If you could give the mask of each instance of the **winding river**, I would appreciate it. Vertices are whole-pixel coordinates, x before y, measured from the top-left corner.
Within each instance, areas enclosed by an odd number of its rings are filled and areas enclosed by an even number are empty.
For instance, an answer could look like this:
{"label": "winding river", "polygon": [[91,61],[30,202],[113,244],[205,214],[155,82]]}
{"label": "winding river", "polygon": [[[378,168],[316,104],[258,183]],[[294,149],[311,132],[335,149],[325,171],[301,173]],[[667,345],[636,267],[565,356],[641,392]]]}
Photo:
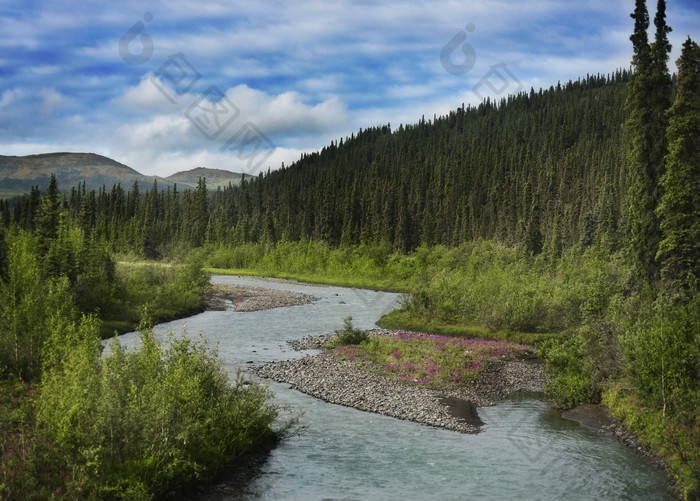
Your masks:
{"label": "winding river", "polygon": [[[302,413],[303,432],[282,443],[272,451],[261,472],[236,499],[293,500],[341,500],[511,499],[566,500],[639,499],[672,499],[666,491],[665,476],[611,436],[562,418],[535,395],[519,394],[495,406],[478,410],[485,424],[480,434],[467,435],[408,422],[326,403],[292,390],[285,384],[269,383],[278,402]],[[212,311],[156,326],[157,336],[163,336],[170,330],[193,337],[204,336],[212,346],[216,346],[230,375],[253,364],[305,356],[310,352],[294,352],[286,341],[341,328],[344,318],[351,315],[355,326],[368,329],[399,301],[399,295],[382,292],[278,282],[246,277],[214,276],[212,282],[299,291],[319,297],[314,304],[254,312]],[[126,344],[132,344],[138,338],[132,333],[119,337]]]}

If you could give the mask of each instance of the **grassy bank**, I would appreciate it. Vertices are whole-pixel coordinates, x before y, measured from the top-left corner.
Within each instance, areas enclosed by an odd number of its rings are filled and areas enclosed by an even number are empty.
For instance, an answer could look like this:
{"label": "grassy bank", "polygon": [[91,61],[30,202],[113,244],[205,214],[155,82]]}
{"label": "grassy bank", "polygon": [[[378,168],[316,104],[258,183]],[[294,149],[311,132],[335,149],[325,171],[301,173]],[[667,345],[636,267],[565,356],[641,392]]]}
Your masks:
{"label": "grassy bank", "polygon": [[136,329],[145,310],[155,324],[189,316],[203,311],[202,291],[208,286],[209,275],[196,259],[175,265],[163,266],[156,263],[139,263],[135,265],[128,263],[117,264],[117,286],[114,296],[115,305],[101,316],[100,336],[104,339]]}

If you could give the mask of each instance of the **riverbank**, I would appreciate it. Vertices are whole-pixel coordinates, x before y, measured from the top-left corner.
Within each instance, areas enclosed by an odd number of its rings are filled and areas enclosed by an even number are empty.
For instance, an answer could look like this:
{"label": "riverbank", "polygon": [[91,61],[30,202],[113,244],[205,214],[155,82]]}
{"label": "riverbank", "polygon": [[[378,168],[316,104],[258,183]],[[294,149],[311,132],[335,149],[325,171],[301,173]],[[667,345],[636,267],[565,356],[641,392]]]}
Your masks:
{"label": "riverbank", "polygon": [[[464,386],[454,386],[440,390],[400,382],[362,368],[352,361],[340,359],[329,351],[295,360],[270,363],[250,370],[257,376],[288,384],[294,389],[328,402],[388,416],[465,433],[477,433],[481,424],[476,408],[491,405],[511,394],[520,391],[541,391],[546,379],[540,362],[532,358],[524,358],[508,360],[494,359],[483,369],[478,377]],[[322,349],[335,338],[335,333],[319,336],[313,336],[289,344],[296,350]],[[369,331],[370,336],[390,336],[394,331],[382,330]]]}

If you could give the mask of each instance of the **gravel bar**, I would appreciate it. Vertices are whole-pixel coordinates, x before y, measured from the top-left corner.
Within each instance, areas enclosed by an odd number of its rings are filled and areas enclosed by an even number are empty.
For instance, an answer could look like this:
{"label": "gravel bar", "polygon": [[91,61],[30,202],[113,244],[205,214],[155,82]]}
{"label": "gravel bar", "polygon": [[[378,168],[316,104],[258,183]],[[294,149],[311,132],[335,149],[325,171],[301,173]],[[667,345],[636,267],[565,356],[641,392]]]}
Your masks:
{"label": "gravel bar", "polygon": [[[270,363],[249,369],[257,376],[288,384],[294,389],[328,402],[432,426],[444,428],[464,433],[477,433],[481,423],[475,408],[492,405],[508,395],[520,391],[540,391],[546,379],[538,360],[530,359],[509,360],[503,359],[495,360],[482,370],[479,377],[465,386],[441,390],[403,383],[363,369],[356,362],[339,359],[327,350],[317,354],[298,359]],[[291,347],[298,350],[321,349],[334,338],[336,334],[327,334],[290,342]],[[374,330],[369,335],[389,335],[394,331]]]}
{"label": "gravel bar", "polygon": [[306,294],[283,290],[236,285],[227,285],[215,284],[205,295],[205,302],[208,310],[223,311],[231,309],[240,312],[247,312],[302,305],[315,302],[319,298]]}

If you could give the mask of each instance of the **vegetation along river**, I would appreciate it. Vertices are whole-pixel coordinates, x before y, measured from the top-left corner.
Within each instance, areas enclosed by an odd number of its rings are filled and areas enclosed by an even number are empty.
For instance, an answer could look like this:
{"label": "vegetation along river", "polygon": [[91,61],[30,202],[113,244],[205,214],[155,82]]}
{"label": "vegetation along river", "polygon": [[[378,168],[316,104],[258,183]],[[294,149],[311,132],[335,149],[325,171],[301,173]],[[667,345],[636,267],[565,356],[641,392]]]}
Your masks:
{"label": "vegetation along river", "polygon": [[[301,414],[302,431],[277,446],[242,492],[228,491],[232,499],[399,499],[403,500],[448,499],[666,499],[666,476],[612,436],[563,418],[536,394],[518,394],[494,406],[478,409],[484,424],[479,434],[464,434],[330,404],[290,389],[288,385],[270,382],[278,402]],[[170,330],[193,337],[204,336],[212,346],[216,346],[230,374],[265,362],[303,357],[310,353],[294,351],[286,342],[342,328],[344,318],[351,315],[355,326],[366,330],[375,327],[375,322],[398,302],[398,294],[353,289],[277,282],[247,277],[214,276],[211,282],[304,292],[320,299],[312,304],[249,312],[213,311],[156,326],[157,336],[164,336]],[[125,344],[133,343],[137,338],[133,333],[120,337]]]}

